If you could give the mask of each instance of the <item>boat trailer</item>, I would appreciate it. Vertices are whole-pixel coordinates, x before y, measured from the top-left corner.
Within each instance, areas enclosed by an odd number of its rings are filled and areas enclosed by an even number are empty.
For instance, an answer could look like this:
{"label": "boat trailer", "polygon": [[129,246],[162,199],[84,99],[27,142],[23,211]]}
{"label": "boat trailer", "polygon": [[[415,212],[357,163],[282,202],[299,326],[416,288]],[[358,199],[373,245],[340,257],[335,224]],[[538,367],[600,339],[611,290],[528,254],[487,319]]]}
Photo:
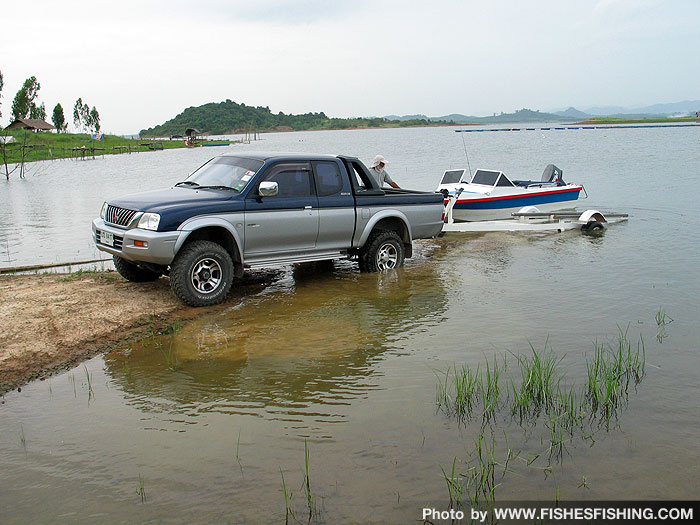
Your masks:
{"label": "boat trailer", "polygon": [[513,232],[517,231],[536,232],[561,232],[567,230],[579,229],[585,233],[590,233],[602,231],[611,223],[626,221],[629,216],[625,213],[603,213],[597,210],[591,209],[582,212],[572,209],[543,212],[534,206],[523,207],[518,212],[512,213],[513,218],[500,220],[465,222],[454,221],[452,210],[457,200],[457,195],[449,195],[445,209],[445,221],[442,232],[495,232],[504,231]]}

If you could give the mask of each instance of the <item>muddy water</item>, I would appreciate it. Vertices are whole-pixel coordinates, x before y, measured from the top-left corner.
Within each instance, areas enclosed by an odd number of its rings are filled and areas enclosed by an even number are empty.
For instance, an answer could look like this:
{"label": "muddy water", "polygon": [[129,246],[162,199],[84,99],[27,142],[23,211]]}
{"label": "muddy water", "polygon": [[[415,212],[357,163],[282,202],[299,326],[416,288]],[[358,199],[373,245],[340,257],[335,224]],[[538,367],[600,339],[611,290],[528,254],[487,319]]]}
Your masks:
{"label": "muddy water", "polygon": [[[227,303],[175,331],[106,354],[68,372],[4,396],[0,411],[0,522],[283,522],[285,517],[282,473],[297,519],[307,520],[308,508],[303,482],[306,444],[315,522],[413,522],[424,505],[447,509],[449,498],[441,468],[466,473],[478,464],[475,448],[480,435],[497,459],[495,500],[530,499],[694,499],[700,476],[698,349],[700,342],[697,258],[700,241],[695,193],[686,190],[700,182],[696,161],[697,129],[549,135],[491,135],[477,139],[481,165],[512,164],[528,150],[564,159],[597,202],[633,213],[629,223],[611,227],[599,238],[569,232],[557,235],[481,234],[422,241],[405,268],[385,274],[361,275],[353,262],[293,267],[251,273],[237,285]],[[437,380],[450,365],[484,367],[495,358],[509,360],[507,375],[520,374],[511,355],[549,347],[560,359],[561,385],[581,386],[596,343],[615,345],[621,329],[635,347],[643,339],[647,364],[642,383],[631,386],[610,425],[593,425],[566,437],[562,455],[549,455],[551,430],[543,419],[517,423],[504,409],[483,429],[478,417],[462,423],[436,410]],[[453,137],[442,130],[396,130],[388,134],[356,135],[356,149],[369,152],[377,138],[386,137],[383,150],[398,158],[399,144],[411,144],[412,153]],[[354,135],[318,133],[269,137],[265,149],[331,150]],[[661,331],[654,317],[662,310],[673,320]]]}

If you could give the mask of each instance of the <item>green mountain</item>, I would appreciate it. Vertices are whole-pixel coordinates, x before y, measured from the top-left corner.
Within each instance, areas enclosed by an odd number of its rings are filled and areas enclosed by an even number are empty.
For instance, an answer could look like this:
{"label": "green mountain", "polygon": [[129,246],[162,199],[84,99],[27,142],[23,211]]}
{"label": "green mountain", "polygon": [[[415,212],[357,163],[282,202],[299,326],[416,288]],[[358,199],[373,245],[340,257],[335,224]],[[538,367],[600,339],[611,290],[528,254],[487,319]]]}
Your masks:
{"label": "green mountain", "polygon": [[431,125],[432,123],[425,119],[414,118],[400,121],[390,121],[384,118],[329,118],[323,112],[294,115],[281,113],[273,114],[268,107],[256,107],[238,104],[228,99],[222,102],[205,104],[201,106],[188,108],[178,115],[162,124],[139,131],[141,137],[160,137],[178,135],[184,135],[186,128],[193,128],[204,134],[219,135],[248,132],[337,129]]}

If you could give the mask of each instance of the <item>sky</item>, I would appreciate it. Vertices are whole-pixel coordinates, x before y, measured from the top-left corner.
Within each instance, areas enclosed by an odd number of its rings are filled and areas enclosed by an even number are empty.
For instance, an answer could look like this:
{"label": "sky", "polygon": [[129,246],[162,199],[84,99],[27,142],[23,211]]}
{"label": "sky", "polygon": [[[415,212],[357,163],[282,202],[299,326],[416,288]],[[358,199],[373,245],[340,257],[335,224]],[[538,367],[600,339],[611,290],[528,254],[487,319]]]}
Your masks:
{"label": "sky", "polygon": [[64,0],[4,2],[0,11],[0,71],[4,78],[0,125],[9,124],[12,100],[26,78],[35,75],[41,86],[37,100],[45,103],[49,121],[54,106],[60,102],[69,121],[76,98],[99,110],[103,131],[126,135],[165,122],[188,107],[227,99],[253,106],[268,106],[273,113],[323,112],[330,117],[342,117],[420,114],[439,116],[454,113],[482,116],[525,108],[543,111],[613,105],[629,107],[700,99],[700,1],[696,0],[385,0],[196,0],[92,2]]}

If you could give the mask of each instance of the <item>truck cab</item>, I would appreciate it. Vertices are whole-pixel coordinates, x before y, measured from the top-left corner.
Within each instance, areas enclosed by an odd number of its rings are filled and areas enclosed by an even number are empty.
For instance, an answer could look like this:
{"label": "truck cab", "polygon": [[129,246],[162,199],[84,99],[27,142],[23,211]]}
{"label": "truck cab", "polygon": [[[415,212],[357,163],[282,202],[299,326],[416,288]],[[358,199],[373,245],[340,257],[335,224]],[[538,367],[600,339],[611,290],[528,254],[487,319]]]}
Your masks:
{"label": "truck cab", "polygon": [[[442,194],[379,188],[362,162],[355,157],[323,155],[247,153],[215,157],[171,188],[126,196],[106,202],[92,226],[97,249],[113,254],[115,266],[122,276],[133,281],[147,281],[169,274],[172,289],[183,302],[195,306],[214,304],[224,299],[236,275],[240,275],[248,268],[351,257],[357,259],[363,271],[388,270],[402,265],[404,258],[412,256],[412,239],[434,237],[442,228]],[[379,236],[384,241],[375,247]]]}

